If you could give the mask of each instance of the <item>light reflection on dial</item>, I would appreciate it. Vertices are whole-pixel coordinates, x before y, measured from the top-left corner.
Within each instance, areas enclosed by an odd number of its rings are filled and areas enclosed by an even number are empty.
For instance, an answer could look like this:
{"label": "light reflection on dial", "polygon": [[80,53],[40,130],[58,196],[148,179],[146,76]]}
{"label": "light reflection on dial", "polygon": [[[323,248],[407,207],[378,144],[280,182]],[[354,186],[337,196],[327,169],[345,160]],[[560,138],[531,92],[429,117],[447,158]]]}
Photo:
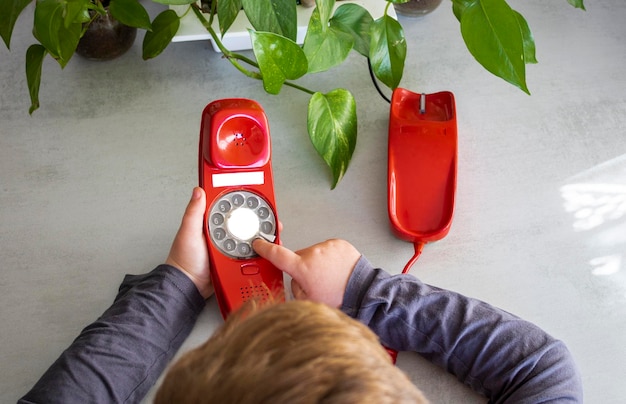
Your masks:
{"label": "light reflection on dial", "polygon": [[258,234],[260,226],[259,218],[258,217],[253,210],[246,208],[238,208],[231,212],[226,222],[227,229],[232,235],[241,240],[249,240]]}

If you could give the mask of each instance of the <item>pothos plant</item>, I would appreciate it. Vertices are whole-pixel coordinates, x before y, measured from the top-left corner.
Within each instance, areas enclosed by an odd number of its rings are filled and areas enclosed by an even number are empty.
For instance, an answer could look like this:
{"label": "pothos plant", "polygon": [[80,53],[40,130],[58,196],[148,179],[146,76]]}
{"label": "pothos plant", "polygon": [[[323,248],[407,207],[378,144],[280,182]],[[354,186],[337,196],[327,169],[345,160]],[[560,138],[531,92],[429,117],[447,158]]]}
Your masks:
{"label": "pothos plant", "polygon": [[[152,0],[167,5],[183,6],[182,11],[164,10],[151,22],[138,0],[110,0],[109,10],[120,22],[147,30],[143,45],[143,59],[150,59],[161,53],[168,45],[178,30],[181,18],[189,13],[195,14],[229,62],[245,76],[262,81],[265,92],[278,95],[285,85],[312,95],[308,104],[307,126],[310,139],[316,150],[329,167],[332,175],[332,189],[336,186],[347,170],[357,142],[357,103],[348,89],[337,88],[325,93],[301,86],[295,81],[306,75],[323,72],[343,63],[352,50],[364,57],[372,72],[373,84],[380,82],[392,90],[398,87],[403,75],[407,49],[402,25],[388,13],[393,3],[402,3],[408,0],[388,0],[383,15],[375,20],[364,7],[347,1],[336,7],[335,0],[317,0],[308,25],[303,45],[296,44],[297,17],[296,0],[213,0],[205,8],[197,0]],[[505,0],[451,0],[453,12],[460,24],[461,35],[469,51],[485,69],[529,94],[525,74],[525,64],[536,63],[534,39],[528,24],[522,15],[510,7]],[[48,53],[63,66],[67,64],[89,19],[88,10],[103,13],[102,0],[36,0],[34,34],[39,43],[30,47],[27,52],[26,70],[33,111],[38,105],[38,92],[41,73],[41,61]],[[254,58],[228,50],[221,40],[241,11],[248,18]],[[31,0],[4,0],[0,9],[0,33],[8,47],[12,30],[18,15]],[[583,0],[566,0],[574,7],[584,9]],[[216,18],[219,31],[213,29]]]}
{"label": "pothos plant", "polygon": [[157,37],[162,29],[161,22],[170,13],[159,14],[152,23],[148,13],[138,0],[1,0],[0,5],[0,35],[9,50],[13,31],[20,15],[30,3],[35,2],[32,24],[32,31],[37,43],[32,45],[27,49],[25,62],[27,82],[31,100],[30,111],[31,115],[39,106],[39,90],[44,59],[48,54],[57,61],[62,69],[66,66],[76,51],[79,42],[92,22],[97,18],[108,14],[126,26],[147,30],[143,45],[145,58],[156,56],[163,48],[155,50],[154,46],[161,46],[163,38]]}

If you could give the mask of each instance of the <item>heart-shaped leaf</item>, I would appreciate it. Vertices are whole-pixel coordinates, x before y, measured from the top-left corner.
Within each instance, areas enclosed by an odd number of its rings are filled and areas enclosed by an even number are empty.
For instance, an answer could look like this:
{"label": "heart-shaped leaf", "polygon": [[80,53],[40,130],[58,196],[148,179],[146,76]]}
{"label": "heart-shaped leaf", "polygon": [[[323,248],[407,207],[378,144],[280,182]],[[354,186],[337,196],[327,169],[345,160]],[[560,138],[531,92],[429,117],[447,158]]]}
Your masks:
{"label": "heart-shaped leaf", "polygon": [[90,7],[91,8],[91,0],[68,0],[66,4],[66,9],[65,13],[64,20],[65,27],[69,27],[73,23],[87,23],[91,18],[89,12]]}
{"label": "heart-shaped leaf", "polygon": [[371,36],[370,53],[370,60],[375,76],[391,89],[397,88],[401,80],[403,73],[407,47],[402,26],[393,18],[385,14],[371,24],[370,32]]}
{"label": "heart-shaped leaf", "polygon": [[316,0],[315,3],[316,7],[319,17],[322,22],[323,26],[326,27],[331,17],[335,4],[335,0]]}
{"label": "heart-shaped leaf", "polygon": [[453,12],[458,21],[460,22],[464,11],[467,7],[479,0],[452,0],[453,6]]}
{"label": "heart-shaped leaf", "polygon": [[504,0],[477,0],[463,10],[461,21],[461,33],[468,49],[473,56],[486,70],[529,93],[525,79],[525,64],[524,41],[516,14]]}
{"label": "heart-shaped leaf", "polygon": [[129,26],[147,30],[151,30],[152,29],[149,15],[143,6],[136,0],[110,0],[109,9],[110,15],[123,24]]}
{"label": "heart-shaped leaf", "polygon": [[369,57],[370,35],[370,26],[373,21],[372,17],[368,11],[360,5],[353,3],[346,3],[338,7],[330,21],[331,27],[347,33],[352,36],[354,43],[354,49],[365,57]]}
{"label": "heart-shaped leaf", "polygon": [[220,0],[217,4],[217,9],[220,32],[223,36],[227,31],[235,20],[242,7],[242,0]]}
{"label": "heart-shaped leaf", "polygon": [[514,11],[520,28],[523,40],[524,60],[526,64],[537,63],[536,56],[536,49],[533,35],[527,22],[521,14],[516,11]]}
{"label": "heart-shaped leaf", "polygon": [[142,48],[142,56],[144,60],[156,57],[170,44],[172,39],[178,30],[180,23],[180,19],[175,11],[169,9],[162,12],[156,17],[152,23],[152,30],[147,32],[144,38]]}
{"label": "heart-shaped leaf", "polygon": [[353,46],[354,41],[352,35],[347,33],[333,25],[329,25],[328,20],[322,19],[318,7],[312,13],[308,26],[303,46],[303,49],[308,61],[308,72],[312,73],[324,71],[342,63],[345,60]]}
{"label": "heart-shaped leaf", "polygon": [[29,114],[32,114],[35,110],[39,108],[39,101],[38,97],[41,79],[43,60],[47,52],[45,47],[39,44],[34,44],[29,47],[26,53],[26,71],[27,83],[29,90],[31,101],[31,105],[29,109]]}
{"label": "heart-shaped leaf", "polygon": [[244,11],[248,19],[256,31],[265,32],[272,32],[283,36],[295,42],[297,38],[297,19],[296,2],[293,0],[242,0]]}
{"label": "heart-shaped leaf", "polygon": [[306,56],[298,44],[282,36],[273,33],[263,32],[257,32],[249,30],[252,42],[253,50],[260,70],[262,75],[264,88],[269,94],[278,94],[283,84],[287,80],[295,80],[306,74],[308,67]]}
{"label": "heart-shaped leaf", "polygon": [[0,3],[0,35],[4,41],[8,49],[10,49],[10,41],[15,24],[19,16],[23,10],[32,0],[2,0]]}
{"label": "heart-shaped leaf", "polygon": [[309,103],[307,125],[310,138],[316,150],[330,168],[333,177],[331,189],[334,189],[345,173],[348,167],[356,145],[357,137],[357,126],[356,103],[351,93],[344,89],[336,89],[326,94],[316,93],[312,96]]}
{"label": "heart-shaped leaf", "polygon": [[585,7],[583,3],[583,0],[567,0],[569,4],[570,4],[576,8],[581,8],[579,9],[585,10]]}
{"label": "heart-shaped leaf", "polygon": [[55,58],[62,68],[66,66],[75,51],[82,33],[82,24],[78,23],[72,23],[66,27],[64,18],[65,10],[64,3],[56,0],[39,0],[35,9],[33,32],[35,36],[51,55]]}
{"label": "heart-shaped leaf", "polygon": [[38,2],[35,8],[34,17],[33,34],[52,56],[57,58],[59,53],[58,36],[58,32],[60,28],[64,23],[63,14],[63,5],[54,0],[43,0]]}

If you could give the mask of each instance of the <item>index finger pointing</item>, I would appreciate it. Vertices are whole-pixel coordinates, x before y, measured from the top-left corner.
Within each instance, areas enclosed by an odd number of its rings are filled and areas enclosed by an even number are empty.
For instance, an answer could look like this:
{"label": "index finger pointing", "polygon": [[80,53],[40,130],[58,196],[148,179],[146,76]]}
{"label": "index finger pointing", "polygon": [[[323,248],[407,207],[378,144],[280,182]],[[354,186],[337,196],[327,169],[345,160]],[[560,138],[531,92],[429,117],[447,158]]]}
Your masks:
{"label": "index finger pointing", "polygon": [[279,269],[287,273],[293,278],[297,278],[299,274],[298,269],[300,258],[296,253],[280,245],[272,243],[260,238],[256,239],[252,244],[253,248],[258,255],[266,259]]}

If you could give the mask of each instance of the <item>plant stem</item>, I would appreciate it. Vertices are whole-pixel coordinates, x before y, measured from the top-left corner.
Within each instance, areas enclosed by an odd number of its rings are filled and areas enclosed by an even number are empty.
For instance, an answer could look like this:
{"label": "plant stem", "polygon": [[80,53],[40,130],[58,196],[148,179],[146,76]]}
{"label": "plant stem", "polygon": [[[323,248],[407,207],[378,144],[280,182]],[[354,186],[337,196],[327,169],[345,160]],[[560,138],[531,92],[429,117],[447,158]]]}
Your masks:
{"label": "plant stem", "polygon": [[189,12],[191,9],[191,7],[189,7],[183,14],[179,16],[179,19],[181,19],[185,17]]}
{"label": "plant stem", "polygon": [[259,67],[257,63],[253,60],[243,55],[229,51],[228,50],[225,54],[226,57],[230,59],[231,58],[235,59],[240,60],[258,69]]}
{"label": "plant stem", "polygon": [[290,87],[294,88],[309,94],[312,95],[316,93],[317,92],[308,89],[304,87],[298,85],[294,83],[287,81],[286,80],[283,84]]}
{"label": "plant stem", "polygon": [[[189,6],[194,12],[201,23],[209,33],[213,40],[224,56],[233,66],[243,74],[248,77],[259,80],[263,79],[262,73],[248,70],[239,63],[239,61],[244,62],[253,67],[259,69],[258,63],[255,61],[241,54],[232,52],[225,47],[212,27],[212,22],[214,13],[213,9],[208,22],[199,6],[195,2]],[[314,94],[316,92],[291,82],[286,81],[282,84],[294,88],[309,94]]]}

